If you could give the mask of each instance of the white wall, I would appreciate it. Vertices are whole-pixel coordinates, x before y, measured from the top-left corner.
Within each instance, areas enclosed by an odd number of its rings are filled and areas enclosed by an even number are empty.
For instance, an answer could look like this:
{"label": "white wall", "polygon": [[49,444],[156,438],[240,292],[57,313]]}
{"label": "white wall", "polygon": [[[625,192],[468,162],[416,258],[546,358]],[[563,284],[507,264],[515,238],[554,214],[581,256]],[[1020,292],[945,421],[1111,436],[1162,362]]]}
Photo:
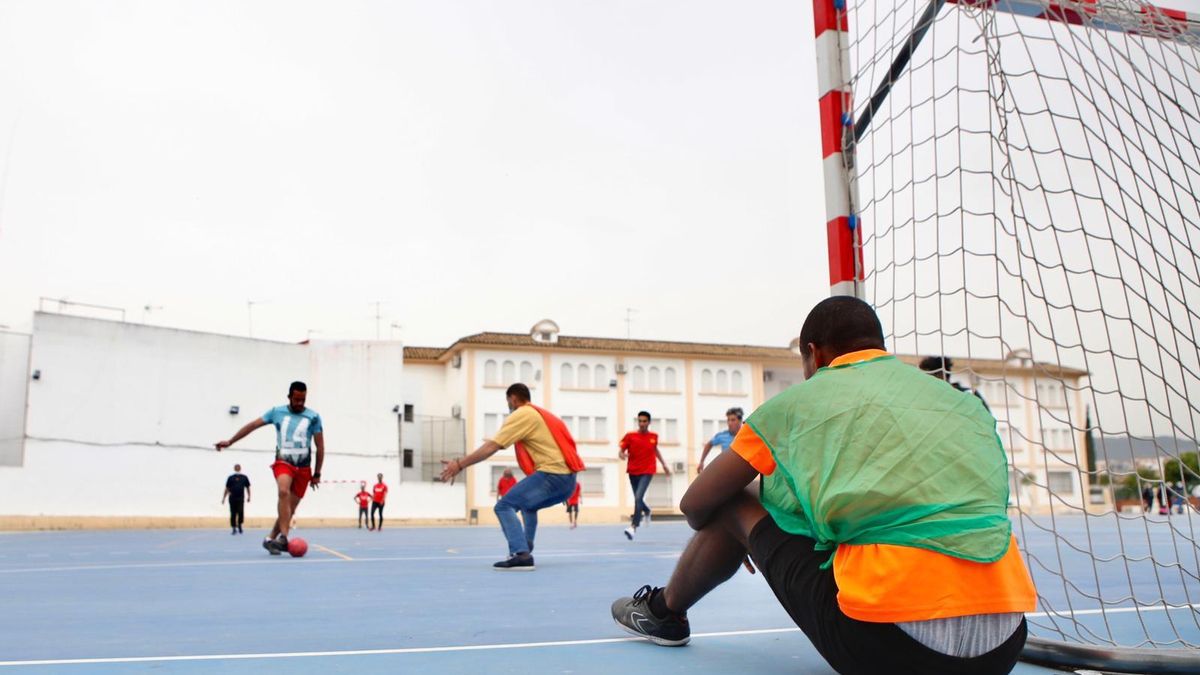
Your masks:
{"label": "white wall", "polygon": [[5,332],[0,332],[0,466],[20,466],[22,457],[26,403],[26,394],[29,383],[28,363],[30,343],[30,335]]}
{"label": "white wall", "polygon": [[[260,491],[249,515],[269,515],[273,499],[268,498],[275,438],[273,429],[263,428],[238,443],[234,450],[218,454],[211,446],[271,407],[285,403],[288,383],[299,378],[309,385],[308,405],[323,416],[327,454],[322,477],[331,483],[304,500],[302,514],[325,517],[354,517],[350,496],[359,479],[371,481],[380,471],[394,487],[400,482],[395,406],[404,402],[402,346],[398,343],[326,342],[298,345],[51,314],[35,315],[30,366],[43,372],[40,380],[30,384],[25,466],[0,470],[0,515],[205,516],[217,509],[224,479],[238,461]],[[394,492],[388,514],[397,517],[463,517],[463,495],[447,486],[408,486]],[[230,415],[229,406],[240,405],[240,415]],[[428,495],[432,487],[448,488]]]}

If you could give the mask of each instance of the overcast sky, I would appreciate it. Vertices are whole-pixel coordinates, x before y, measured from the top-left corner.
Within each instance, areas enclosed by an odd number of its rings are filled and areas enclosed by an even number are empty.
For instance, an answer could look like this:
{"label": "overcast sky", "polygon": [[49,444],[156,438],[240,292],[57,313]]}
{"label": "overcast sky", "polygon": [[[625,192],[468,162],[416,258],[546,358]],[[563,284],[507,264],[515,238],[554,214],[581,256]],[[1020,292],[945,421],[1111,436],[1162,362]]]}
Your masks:
{"label": "overcast sky", "polygon": [[809,307],[828,293],[810,5],[786,0],[736,3],[691,0],[621,1],[232,2],[192,1],[44,3],[0,0],[0,324],[27,331],[39,295],[123,307],[130,320],[245,335],[252,301],[254,335],[285,340],[376,336],[375,301],[381,301],[381,336],[438,346],[479,330],[524,331],[542,317],[556,320],[566,334],[625,336],[627,307],[633,307],[633,337],[787,345]]}
{"label": "overcast sky", "polygon": [[[129,320],[229,333],[254,335],[283,340],[381,337],[434,346],[483,330],[523,332],[541,318],[554,318],[568,335],[625,336],[631,307],[633,337],[785,345],[797,332],[806,310],[829,293],[810,3],[782,0],[735,3],[706,0],[252,1],[57,2],[0,0],[0,325],[27,331],[39,296],[123,307]],[[1200,0],[1173,4],[1197,12]]]}

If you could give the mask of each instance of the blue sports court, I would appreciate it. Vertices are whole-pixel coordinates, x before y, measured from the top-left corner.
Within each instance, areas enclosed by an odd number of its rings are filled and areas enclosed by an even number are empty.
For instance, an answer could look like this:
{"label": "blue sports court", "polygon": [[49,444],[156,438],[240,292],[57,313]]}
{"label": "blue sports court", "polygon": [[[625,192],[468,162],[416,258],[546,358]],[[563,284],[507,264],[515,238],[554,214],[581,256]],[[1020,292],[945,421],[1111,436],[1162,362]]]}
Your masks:
{"label": "blue sports court", "polygon": [[[782,610],[761,578],[740,572],[691,611],[693,642],[685,648],[662,648],[627,636],[610,620],[609,603],[646,583],[662,585],[691,531],[681,522],[656,522],[627,543],[618,526],[544,527],[539,532],[536,573],[501,573],[489,569],[505,548],[497,527],[390,528],[378,533],[355,529],[297,530],[311,545],[306,558],[270,557],[259,547],[260,531],[233,537],[223,530],[186,530],[11,533],[0,535],[0,591],[5,610],[0,618],[0,665],[6,672],[57,673],[166,672],[335,672],[540,673],[683,672],[832,673]],[[1142,630],[1177,630],[1190,641],[1200,641],[1193,608],[1111,612],[1104,618],[1074,597],[1078,621],[1137,640]],[[1056,558],[1072,536],[1088,536],[1082,518],[1058,518],[1057,536],[1017,522],[1016,532],[1030,541],[1039,593],[1058,608],[1072,591],[1064,579],[1047,573],[1041,558]],[[1132,566],[1133,594],[1140,599],[1155,592],[1155,575]],[[1119,532],[1092,524],[1090,535],[1102,551],[1121,546]],[[1040,613],[1030,618],[1035,635],[1070,622]],[[1082,580],[1093,576],[1092,560],[1063,558]],[[1114,576],[1104,581],[1119,596],[1131,579]],[[1169,543],[1168,523],[1153,523],[1164,541]],[[1018,673],[1052,672],[1022,663]]]}

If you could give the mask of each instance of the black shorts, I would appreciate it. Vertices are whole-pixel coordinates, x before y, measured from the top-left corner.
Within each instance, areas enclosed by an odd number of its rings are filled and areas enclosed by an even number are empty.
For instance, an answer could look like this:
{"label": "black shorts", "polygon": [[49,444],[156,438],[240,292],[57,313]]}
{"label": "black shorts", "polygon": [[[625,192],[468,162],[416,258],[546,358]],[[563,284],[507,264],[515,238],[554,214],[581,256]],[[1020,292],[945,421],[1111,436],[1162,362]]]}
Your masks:
{"label": "black shorts", "polygon": [[573,513],[578,514],[579,510],[579,504],[568,504],[566,507],[566,511],[568,514]]}
{"label": "black shorts", "polygon": [[973,658],[954,657],[932,650],[911,637],[895,624],[858,621],[843,614],[837,602],[838,589],[831,569],[819,569],[832,552],[814,550],[814,539],[783,532],[770,517],[766,516],[754,527],[749,539],[751,556],[781,604],[829,664],[841,674],[870,673],[948,675],[954,673],[988,674],[1011,672],[1026,640],[1026,623],[1024,619],[1012,636],[994,650]]}

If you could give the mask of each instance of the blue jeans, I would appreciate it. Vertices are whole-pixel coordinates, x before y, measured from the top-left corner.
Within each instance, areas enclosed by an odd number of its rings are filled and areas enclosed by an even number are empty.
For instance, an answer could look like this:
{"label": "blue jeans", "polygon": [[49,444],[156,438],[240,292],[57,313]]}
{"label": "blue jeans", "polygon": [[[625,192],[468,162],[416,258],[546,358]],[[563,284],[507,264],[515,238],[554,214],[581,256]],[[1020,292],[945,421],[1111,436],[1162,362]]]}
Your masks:
{"label": "blue jeans", "polygon": [[[508,545],[509,555],[532,552],[537,526],[537,510],[564,502],[574,490],[576,483],[576,474],[551,474],[538,471],[519,481],[494,507]],[[520,520],[516,515],[518,511],[522,514]]]}
{"label": "blue jeans", "polygon": [[632,518],[632,526],[635,528],[639,527],[644,514],[647,515],[651,513],[651,509],[647,505],[644,500],[645,494],[655,474],[643,474],[641,475],[629,475],[630,484],[633,490],[635,505],[634,512]]}

